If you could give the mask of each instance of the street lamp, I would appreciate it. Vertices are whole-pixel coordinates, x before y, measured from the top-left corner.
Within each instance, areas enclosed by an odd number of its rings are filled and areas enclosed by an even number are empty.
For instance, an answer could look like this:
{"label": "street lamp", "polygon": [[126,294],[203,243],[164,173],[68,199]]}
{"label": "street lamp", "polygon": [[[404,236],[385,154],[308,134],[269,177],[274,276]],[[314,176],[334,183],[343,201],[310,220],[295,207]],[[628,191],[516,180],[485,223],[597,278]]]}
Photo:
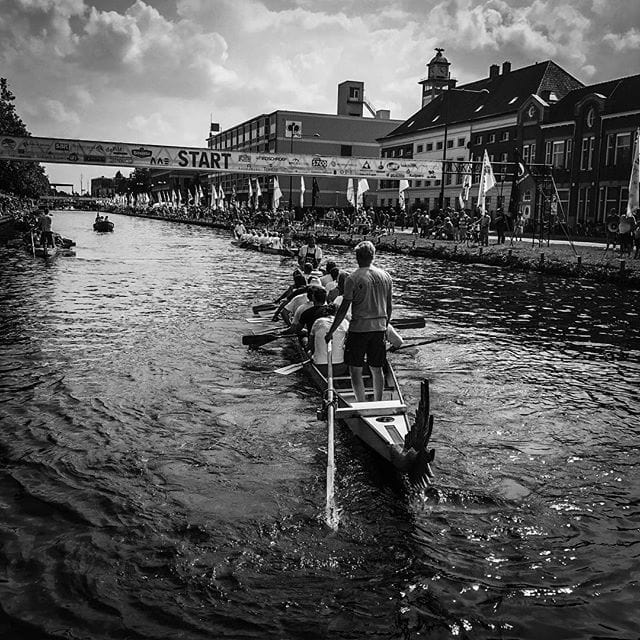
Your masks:
{"label": "street lamp", "polygon": [[459,88],[449,88],[443,95],[444,119],[444,138],[442,156],[442,164],[441,187],[439,197],[439,206],[440,210],[444,210],[445,172],[445,167],[447,163],[446,155],[447,151],[448,133],[448,99],[446,96],[449,92],[454,91],[469,93],[482,94],[480,93],[488,94],[490,93],[488,89],[474,90]]}
{"label": "street lamp", "polygon": [[[293,144],[294,138],[302,138],[306,137],[308,138],[312,137],[319,138],[321,137],[317,131],[310,136],[304,136],[301,132],[301,125],[296,122],[289,122],[286,127],[286,130],[289,134],[291,142],[290,143],[290,154],[293,154]],[[293,175],[290,173],[289,194],[289,210],[293,209],[292,208],[292,179]]]}

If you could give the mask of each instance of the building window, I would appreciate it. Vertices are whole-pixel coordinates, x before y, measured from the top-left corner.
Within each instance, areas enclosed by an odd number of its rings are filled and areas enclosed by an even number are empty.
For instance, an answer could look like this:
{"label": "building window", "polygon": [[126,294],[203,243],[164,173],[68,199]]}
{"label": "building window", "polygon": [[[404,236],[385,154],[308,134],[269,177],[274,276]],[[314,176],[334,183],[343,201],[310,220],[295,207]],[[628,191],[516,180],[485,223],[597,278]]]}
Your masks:
{"label": "building window", "polygon": [[450,207],[451,205],[451,198],[449,197],[445,197],[444,200],[444,204],[445,208]]}
{"label": "building window", "polygon": [[445,184],[449,186],[452,182],[452,173],[451,175],[452,167],[452,163],[449,161],[447,161],[444,166],[443,168],[445,172]]}
{"label": "building window", "polygon": [[500,141],[508,141],[509,139],[509,132],[507,131],[505,131],[501,133],[500,137]]}
{"label": "building window", "polygon": [[355,87],[350,87],[349,92],[349,98],[352,99],[359,99],[359,88]]}
{"label": "building window", "polygon": [[618,133],[616,134],[609,134],[607,137],[607,142],[606,163],[608,166],[628,163],[630,160],[631,133]]}
{"label": "building window", "polygon": [[564,168],[570,166],[572,150],[571,147],[571,139],[563,140],[547,141],[545,149],[545,164],[550,165],[556,168]]}
{"label": "building window", "polygon": [[526,190],[523,195],[523,201],[528,202],[532,201],[531,200],[531,192],[530,190]]}
{"label": "building window", "polygon": [[425,187],[430,187],[431,185],[431,181],[429,180],[425,180]]}
{"label": "building window", "polygon": [[460,147],[464,147],[466,140],[464,137],[457,139],[457,146]]}
{"label": "building window", "polygon": [[558,189],[557,192],[559,198],[559,202],[557,202],[556,215],[564,216],[566,220],[566,214],[568,210],[569,205],[570,189]]}
{"label": "building window", "polygon": [[495,134],[491,133],[493,134],[489,134],[488,139],[488,143],[494,143],[496,138]]}
{"label": "building window", "polygon": [[437,143],[436,141],[436,150],[442,150],[443,146],[443,142],[442,141],[438,141]]}
{"label": "building window", "polygon": [[578,194],[578,206],[576,218],[578,222],[585,222],[592,218],[591,213],[591,187],[580,187]]}
{"label": "building window", "polygon": [[535,155],[536,145],[537,144],[533,143],[523,145],[522,159],[526,164],[535,163]]}
{"label": "building window", "polygon": [[478,145],[482,144],[483,140],[483,136],[481,135],[477,135],[476,138],[476,144]]}
{"label": "building window", "polygon": [[453,148],[454,144],[454,141],[452,140],[447,140],[447,148]]}
{"label": "building window", "polygon": [[430,198],[426,197],[424,201],[425,205],[425,210],[428,211],[429,211],[430,203]]}
{"label": "building window", "polygon": [[341,145],[340,155],[343,157],[348,157],[352,156],[352,145]]}
{"label": "building window", "polygon": [[413,182],[413,186],[417,187],[421,187],[422,181],[420,180],[416,180],[414,181]]}
{"label": "building window", "polygon": [[423,146],[424,145],[420,144],[416,146],[416,153],[422,153],[423,151]]}
{"label": "building window", "polygon": [[433,150],[433,143],[426,143],[426,151],[428,152]]}
{"label": "building window", "polygon": [[592,169],[594,142],[595,138],[593,136],[589,136],[582,139],[580,170],[590,170]]}

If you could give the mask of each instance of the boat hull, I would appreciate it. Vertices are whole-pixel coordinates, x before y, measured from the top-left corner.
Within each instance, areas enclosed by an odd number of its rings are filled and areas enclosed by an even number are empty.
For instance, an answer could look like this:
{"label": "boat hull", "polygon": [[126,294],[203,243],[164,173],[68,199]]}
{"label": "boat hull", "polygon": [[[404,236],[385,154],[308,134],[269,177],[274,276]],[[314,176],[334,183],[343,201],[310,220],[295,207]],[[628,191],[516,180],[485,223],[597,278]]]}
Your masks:
{"label": "boat hull", "polygon": [[105,222],[106,221],[97,221],[99,222],[94,222],[93,226],[93,230],[99,232],[114,232],[114,223],[109,221]]}
{"label": "boat hull", "polygon": [[294,255],[293,251],[286,249],[277,249],[272,247],[268,247],[260,245],[254,245],[246,243],[241,242],[236,240],[232,240],[231,243],[234,246],[245,249],[253,251],[267,254],[278,255],[285,257],[293,257]]}
{"label": "boat hull", "polygon": [[[404,473],[411,473],[418,461],[418,452],[413,449],[405,447],[405,439],[411,428],[407,412],[396,415],[366,416],[360,416],[340,418],[356,436],[397,469]],[[338,408],[346,408],[351,406],[351,397],[352,393],[349,380],[344,376],[334,380],[334,389]],[[397,400],[404,404],[402,394],[390,364],[387,364],[385,375],[385,389],[382,399],[389,400]],[[324,391],[327,387],[327,379],[319,369],[310,361],[305,365],[304,370],[318,389]],[[297,345],[300,356],[306,360],[310,356],[300,341]]]}

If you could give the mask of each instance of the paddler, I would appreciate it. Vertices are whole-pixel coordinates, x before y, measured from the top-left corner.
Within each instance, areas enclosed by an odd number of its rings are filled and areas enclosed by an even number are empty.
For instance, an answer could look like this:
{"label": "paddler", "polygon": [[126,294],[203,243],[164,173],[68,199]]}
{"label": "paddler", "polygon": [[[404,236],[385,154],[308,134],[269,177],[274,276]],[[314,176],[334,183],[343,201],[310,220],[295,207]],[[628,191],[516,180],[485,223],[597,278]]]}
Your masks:
{"label": "paddler", "polygon": [[308,262],[312,264],[313,269],[316,269],[322,260],[322,249],[316,245],[316,238],[311,234],[308,238],[307,243],[301,246],[298,253],[298,262],[301,267]]}
{"label": "paddler", "polygon": [[349,326],[345,351],[345,362],[349,367],[353,390],[358,402],[366,401],[363,373],[365,358],[370,369],[373,383],[374,401],[382,400],[384,385],[384,366],[386,362],[385,334],[392,315],[392,279],[386,271],[373,266],[375,255],[375,246],[369,241],[363,241],[356,246],[355,252],[358,268],[345,279],[344,296],[333,322],[325,337],[328,343],[351,307],[352,316]]}

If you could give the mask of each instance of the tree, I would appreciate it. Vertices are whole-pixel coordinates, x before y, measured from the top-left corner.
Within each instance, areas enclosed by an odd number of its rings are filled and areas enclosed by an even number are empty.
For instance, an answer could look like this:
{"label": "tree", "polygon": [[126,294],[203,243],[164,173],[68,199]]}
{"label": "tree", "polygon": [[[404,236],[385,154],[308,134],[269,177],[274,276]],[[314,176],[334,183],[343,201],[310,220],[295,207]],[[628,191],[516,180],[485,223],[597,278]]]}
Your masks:
{"label": "tree", "polygon": [[[13,160],[0,160],[0,190],[19,196],[24,196],[34,198],[47,194],[50,188],[49,181],[42,166],[38,163]],[[14,106],[15,97],[9,89],[7,80],[0,77],[0,136],[31,136],[22,120],[17,113]]]}
{"label": "tree", "polygon": [[151,177],[150,170],[146,168],[135,168],[129,177],[129,189],[133,194],[148,193],[151,191]]}
{"label": "tree", "polygon": [[120,195],[127,194],[128,190],[128,179],[124,177],[122,173],[118,170],[115,175],[113,181],[114,189],[115,193]]}

